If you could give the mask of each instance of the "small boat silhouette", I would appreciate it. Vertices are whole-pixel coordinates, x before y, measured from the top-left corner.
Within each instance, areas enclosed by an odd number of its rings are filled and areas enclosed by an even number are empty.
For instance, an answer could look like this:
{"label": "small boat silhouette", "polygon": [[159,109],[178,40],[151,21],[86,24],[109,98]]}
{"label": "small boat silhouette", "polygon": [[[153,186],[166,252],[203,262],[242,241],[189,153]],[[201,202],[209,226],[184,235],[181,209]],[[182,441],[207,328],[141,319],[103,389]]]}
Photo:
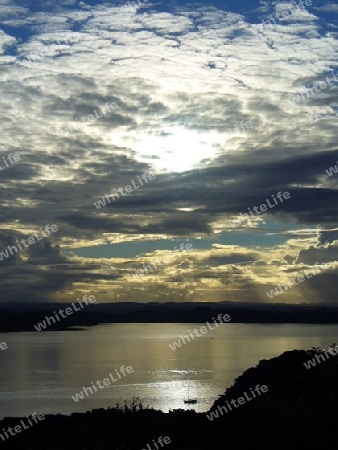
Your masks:
{"label": "small boat silhouette", "polygon": [[185,402],[183,403],[188,404],[195,404],[197,403],[197,399],[190,399],[189,392],[189,385],[188,387],[188,399],[183,401]]}

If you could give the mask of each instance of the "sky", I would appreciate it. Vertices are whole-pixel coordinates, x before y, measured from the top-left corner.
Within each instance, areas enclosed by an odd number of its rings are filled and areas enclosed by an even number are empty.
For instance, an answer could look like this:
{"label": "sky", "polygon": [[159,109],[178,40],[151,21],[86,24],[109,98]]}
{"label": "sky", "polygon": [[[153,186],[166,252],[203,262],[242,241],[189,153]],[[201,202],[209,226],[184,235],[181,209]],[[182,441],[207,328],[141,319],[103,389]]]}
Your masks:
{"label": "sky", "polygon": [[[143,1],[131,2],[62,0],[58,1],[0,0],[0,253],[0,302],[69,302],[84,294],[93,294],[98,302],[193,302],[224,301],[276,303],[335,303],[338,277],[338,172],[337,168],[338,80],[338,5],[324,1],[291,2],[279,1]],[[58,231],[41,234],[46,226],[56,225]],[[313,275],[295,284],[291,277],[304,277],[305,272]],[[34,239],[19,248],[17,243],[41,233]],[[266,294],[282,284],[277,295]],[[324,264],[315,272],[316,263]]]}

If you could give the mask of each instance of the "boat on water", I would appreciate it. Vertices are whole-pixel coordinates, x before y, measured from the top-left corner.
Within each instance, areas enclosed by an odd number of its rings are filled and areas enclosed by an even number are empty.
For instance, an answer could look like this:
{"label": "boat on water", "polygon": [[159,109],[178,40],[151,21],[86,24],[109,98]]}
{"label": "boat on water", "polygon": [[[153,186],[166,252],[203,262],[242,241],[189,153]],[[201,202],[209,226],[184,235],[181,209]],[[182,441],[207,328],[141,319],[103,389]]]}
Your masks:
{"label": "boat on water", "polygon": [[183,403],[188,404],[195,404],[197,403],[197,399],[188,399],[183,401],[185,402]]}
{"label": "boat on water", "polygon": [[189,390],[189,385],[188,388],[188,399],[184,400],[184,403],[187,404],[195,404],[197,403],[197,399],[190,399]]}

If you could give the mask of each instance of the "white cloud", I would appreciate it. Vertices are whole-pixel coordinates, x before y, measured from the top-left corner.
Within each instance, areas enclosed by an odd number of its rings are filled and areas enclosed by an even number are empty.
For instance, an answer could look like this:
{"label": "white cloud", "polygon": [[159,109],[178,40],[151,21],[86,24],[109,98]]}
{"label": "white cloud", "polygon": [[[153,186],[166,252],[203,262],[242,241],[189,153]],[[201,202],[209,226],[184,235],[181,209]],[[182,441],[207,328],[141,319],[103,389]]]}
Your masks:
{"label": "white cloud", "polygon": [[[53,222],[63,221],[63,244],[71,247],[78,238],[81,245],[109,240],[142,239],[149,223],[157,225],[167,218],[165,210],[155,217],[146,211],[133,214],[128,210],[109,208],[94,217],[92,201],[132,179],[134,173],[154,167],[157,171],[184,172],[195,167],[226,167],[232,158],[260,163],[279,160],[298,153],[305,156],[322,149],[330,150],[336,147],[336,129],[321,123],[310,123],[309,117],[321,106],[333,102],[337,95],[336,85],[314,96],[313,101],[296,106],[289,103],[293,94],[324,78],[338,63],[338,43],[333,33],[323,35],[318,18],[312,13],[304,12],[274,25],[258,28],[259,23],[249,23],[243,15],[214,8],[198,7],[193,11],[179,5],[174,12],[160,12],[150,9],[144,13],[117,14],[117,7],[107,4],[92,6],[80,3],[82,9],[60,8],[51,12],[31,12],[9,1],[2,1],[4,24],[12,27],[13,37],[3,30],[0,34],[0,60],[2,64],[0,92],[0,143],[5,151],[19,150],[22,159],[15,186],[11,177],[1,179],[7,221],[14,227],[35,225],[40,214],[47,214]],[[298,239],[268,253],[266,260],[258,249],[254,259],[248,249],[228,254],[211,254],[217,275],[210,270],[211,263],[204,253],[193,262],[201,266],[190,273],[190,283],[199,283],[193,278],[200,273],[203,280],[215,277],[216,297],[220,298],[229,273],[236,273],[231,283],[235,290],[247,283],[242,295],[248,295],[250,284],[274,279],[277,262],[270,264],[268,273],[256,273],[265,263],[255,264],[256,255],[260,261],[289,261],[301,249],[309,256],[308,241]],[[91,122],[79,124],[80,119],[108,101],[116,101],[119,110]],[[207,208],[208,200],[190,196],[178,206],[182,215]],[[209,219],[214,232],[220,233],[228,222],[230,210],[215,212]],[[219,175],[214,187],[222,193],[237,180]],[[241,121],[250,121],[254,127],[246,134],[233,132]],[[74,131],[68,139],[57,136],[58,127],[73,125]],[[307,229],[288,233],[312,238],[313,231]],[[162,228],[154,227],[151,238],[166,235]],[[210,232],[207,220],[199,235]],[[171,223],[174,230],[181,216],[175,216]],[[156,188],[151,188],[147,201],[151,202]],[[300,176],[296,188],[305,187]],[[306,186],[319,186],[314,178]],[[252,223],[252,228],[259,228],[260,219]],[[233,198],[224,198],[224,204],[234,202]],[[102,221],[102,229],[95,225],[98,218]],[[173,275],[163,275],[163,284]],[[210,187],[202,178],[199,185]],[[170,189],[176,189],[175,176]],[[268,6],[261,5],[268,17]],[[32,34],[22,38],[28,28]],[[206,287],[200,297],[208,295]],[[320,183],[335,183],[332,179]],[[164,189],[157,196],[162,199]],[[87,217],[81,221],[80,213]]]}

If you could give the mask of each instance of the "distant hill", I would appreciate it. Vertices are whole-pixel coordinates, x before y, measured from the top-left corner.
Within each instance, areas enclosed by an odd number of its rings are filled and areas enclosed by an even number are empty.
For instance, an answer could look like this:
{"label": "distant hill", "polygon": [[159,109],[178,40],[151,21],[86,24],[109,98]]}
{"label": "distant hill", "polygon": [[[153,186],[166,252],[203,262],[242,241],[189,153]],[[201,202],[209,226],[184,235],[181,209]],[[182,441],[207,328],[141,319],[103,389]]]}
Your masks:
{"label": "distant hill", "polygon": [[[46,331],[70,329],[69,327],[93,326],[102,323],[201,323],[212,322],[212,318],[221,313],[231,315],[231,323],[302,323],[333,324],[338,323],[338,307],[334,305],[302,305],[224,302],[216,303],[204,303],[125,303],[91,304],[56,323],[46,327]],[[13,331],[35,331],[34,325],[44,320],[45,316],[53,316],[53,312],[70,307],[70,304],[60,303],[47,304],[35,303],[1,303],[0,308],[0,332]]]}

